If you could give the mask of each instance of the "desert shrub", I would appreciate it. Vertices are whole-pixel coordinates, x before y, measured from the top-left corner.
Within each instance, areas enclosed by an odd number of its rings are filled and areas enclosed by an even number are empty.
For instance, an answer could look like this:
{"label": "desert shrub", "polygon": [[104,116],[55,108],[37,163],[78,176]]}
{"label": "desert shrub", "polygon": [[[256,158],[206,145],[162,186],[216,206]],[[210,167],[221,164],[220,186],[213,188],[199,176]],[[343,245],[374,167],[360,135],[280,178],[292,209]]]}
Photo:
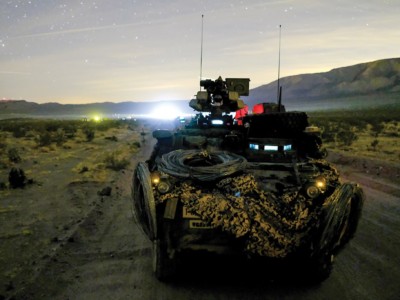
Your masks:
{"label": "desert shrub", "polygon": [[397,132],[388,132],[384,134],[386,135],[384,136],[391,137],[395,137],[396,138],[400,136],[400,134]]}
{"label": "desert shrub", "polygon": [[118,141],[118,138],[117,137],[113,135],[114,136],[108,136],[104,138],[107,140],[108,140],[116,142]]}
{"label": "desert shrub", "polygon": [[79,171],[80,174],[84,173],[89,171],[89,168],[86,166],[82,166],[82,167]]}
{"label": "desert shrub", "polygon": [[95,131],[92,129],[87,129],[85,132],[86,137],[87,141],[92,141],[94,139],[95,135]]}
{"label": "desert shrub", "polygon": [[354,127],[360,132],[365,130],[368,126],[368,122],[364,121],[366,120],[361,120],[354,118],[349,122],[349,126],[350,125]]}
{"label": "desert shrub", "polygon": [[3,190],[7,189],[7,186],[5,182],[0,182],[0,190]]}
{"label": "desert shrub", "polygon": [[322,132],[321,137],[323,141],[327,143],[336,141],[336,134],[338,130],[338,126],[336,123],[328,122],[322,126],[320,125],[316,125],[321,128],[322,128]]}
{"label": "desert shrub", "polygon": [[63,129],[59,128],[56,132],[54,136],[54,141],[56,142],[57,146],[61,146],[66,142],[67,138],[67,137]]}
{"label": "desert shrub", "polygon": [[52,141],[52,137],[50,133],[47,131],[43,131],[45,132],[40,132],[35,138],[35,142],[36,142],[38,146],[43,147],[43,146],[47,146],[51,145]]}
{"label": "desert shrub", "polygon": [[24,172],[23,169],[17,168],[12,168],[9,173],[9,183],[11,188],[22,188],[25,186],[26,182],[26,177]]}
{"label": "desert shrub", "polygon": [[1,136],[0,138],[0,150],[3,150],[7,148],[7,144],[3,141],[1,140]]}
{"label": "desert shrub", "polygon": [[121,124],[119,120],[103,120],[103,121],[96,123],[95,122],[96,128],[97,130],[102,131],[106,131],[112,128],[119,128]]}
{"label": "desert shrub", "polygon": [[64,126],[64,130],[66,137],[70,139],[75,137],[78,127],[76,123],[69,123]]}
{"label": "desert shrub", "polygon": [[106,158],[105,156],[104,162],[106,166],[106,168],[108,168],[116,171],[124,169],[129,165],[129,160],[126,160],[128,159],[118,157],[118,153],[116,152],[109,152],[111,153],[107,153]]}
{"label": "desert shrub", "polygon": [[112,188],[109,186],[106,187],[96,193],[100,196],[110,196],[112,191]]}
{"label": "desert shrub", "polygon": [[14,126],[12,133],[13,137],[18,138],[20,138],[25,137],[27,130],[26,128],[17,126],[15,128]]}
{"label": "desert shrub", "polygon": [[44,126],[45,126],[45,130],[50,132],[54,132],[57,131],[60,126],[59,122],[55,121],[47,121]]}
{"label": "desert shrub", "polygon": [[352,124],[349,122],[340,122],[332,120],[325,120],[317,119],[314,123],[322,129],[321,137],[324,143],[328,143],[330,142],[342,144],[344,146],[349,146],[359,138],[357,132],[360,131],[358,126],[362,127],[365,125],[357,124]]}
{"label": "desert shrub", "polygon": [[25,125],[28,126],[29,126],[30,130],[32,130],[36,132],[42,132],[46,131],[46,121],[42,120],[31,120],[30,122]]}
{"label": "desert shrub", "polygon": [[95,130],[92,128],[88,126],[87,126],[83,128],[83,133],[85,134],[86,138],[87,141],[89,142],[93,140],[95,136]]}
{"label": "desert shrub", "polygon": [[8,157],[10,162],[18,163],[21,162],[21,159],[18,149],[14,148],[10,148],[8,151]]}
{"label": "desert shrub", "polygon": [[337,141],[341,143],[345,146],[349,146],[355,141],[358,139],[358,135],[353,131],[349,129],[341,129],[337,134]]}
{"label": "desert shrub", "polygon": [[375,137],[378,137],[382,132],[384,128],[384,124],[381,122],[372,122],[371,125],[371,135]]}
{"label": "desert shrub", "polygon": [[383,150],[383,153],[388,155],[392,155],[396,153],[393,151]]}
{"label": "desert shrub", "polygon": [[376,151],[377,145],[379,144],[379,140],[378,139],[374,139],[371,143],[371,148],[372,146],[373,151]]}
{"label": "desert shrub", "polygon": [[134,141],[136,142],[132,142],[131,146],[134,148],[140,148],[141,146],[140,142],[138,141]]}
{"label": "desert shrub", "polygon": [[7,169],[8,167],[8,163],[0,157],[0,169]]}

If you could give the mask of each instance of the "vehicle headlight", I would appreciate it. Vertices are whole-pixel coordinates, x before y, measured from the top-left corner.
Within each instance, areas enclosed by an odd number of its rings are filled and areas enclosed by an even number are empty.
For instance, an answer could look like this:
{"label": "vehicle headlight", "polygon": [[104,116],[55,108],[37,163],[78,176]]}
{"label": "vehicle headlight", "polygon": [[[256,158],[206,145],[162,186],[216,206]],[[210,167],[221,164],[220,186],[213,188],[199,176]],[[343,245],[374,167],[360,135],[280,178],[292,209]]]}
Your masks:
{"label": "vehicle headlight", "polygon": [[315,184],[320,190],[325,191],[326,187],[326,179],[323,177],[317,177],[315,180]]}
{"label": "vehicle headlight", "polygon": [[169,192],[171,190],[171,186],[169,182],[165,180],[163,180],[158,183],[157,188],[158,192],[162,193],[160,194],[165,194]]}
{"label": "vehicle headlight", "polygon": [[217,119],[213,119],[215,120],[211,120],[212,125],[223,125],[224,124],[223,120]]}
{"label": "vehicle headlight", "polygon": [[151,174],[151,181],[152,185],[159,193],[164,194],[168,193],[171,190],[173,186],[173,181],[170,180],[169,177],[164,174],[159,173],[161,172],[156,171],[152,173]]}
{"label": "vehicle headlight", "polygon": [[315,185],[314,184],[310,184],[308,185],[307,185],[305,190],[308,197],[309,197],[313,199],[319,196],[321,192],[319,188]]}
{"label": "vehicle headlight", "polygon": [[160,181],[160,174],[157,172],[155,172],[151,174],[151,181],[153,185],[158,185]]}
{"label": "vehicle headlight", "polygon": [[313,199],[319,196],[320,194],[325,192],[326,190],[327,182],[326,184],[326,179],[323,177],[316,177],[316,178],[309,182],[305,187],[305,192],[307,196]]}

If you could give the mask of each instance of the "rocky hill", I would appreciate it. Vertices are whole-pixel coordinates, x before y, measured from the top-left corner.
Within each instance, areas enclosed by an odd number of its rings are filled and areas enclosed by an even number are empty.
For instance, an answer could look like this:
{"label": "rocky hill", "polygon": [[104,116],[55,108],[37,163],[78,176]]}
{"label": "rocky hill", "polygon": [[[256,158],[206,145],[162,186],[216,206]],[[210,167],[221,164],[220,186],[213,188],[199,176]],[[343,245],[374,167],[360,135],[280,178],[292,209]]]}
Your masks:
{"label": "rocky hill", "polygon": [[[285,77],[280,79],[280,84],[282,87],[282,97],[284,104],[288,106],[309,107],[316,105],[323,107],[338,105],[339,107],[351,101],[356,101],[358,105],[387,104],[400,103],[400,58],[392,58],[354,65],[346,67],[336,68],[328,72],[309,74],[304,74]],[[252,89],[249,97],[245,101],[251,106],[259,102],[273,102],[277,101],[277,80],[268,84]]]}

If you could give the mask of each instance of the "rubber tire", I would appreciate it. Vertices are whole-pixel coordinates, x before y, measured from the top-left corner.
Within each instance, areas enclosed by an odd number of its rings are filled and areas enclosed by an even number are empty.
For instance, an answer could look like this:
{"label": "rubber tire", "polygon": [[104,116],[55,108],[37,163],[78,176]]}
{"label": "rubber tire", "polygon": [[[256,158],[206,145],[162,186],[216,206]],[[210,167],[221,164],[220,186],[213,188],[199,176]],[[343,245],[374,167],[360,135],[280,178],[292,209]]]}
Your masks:
{"label": "rubber tire", "polygon": [[340,247],[344,245],[351,239],[350,232],[350,224],[352,220],[350,219],[352,208],[352,198],[350,198],[349,200],[348,198],[346,205],[345,216],[343,221],[338,231],[337,242],[337,246]]}
{"label": "rubber tire", "polygon": [[334,256],[332,252],[328,250],[324,250],[308,260],[308,265],[304,267],[307,269],[307,275],[308,275],[306,279],[309,283],[314,284],[321,283],[329,277],[331,273],[333,268],[333,264]]}
{"label": "rubber tire", "polygon": [[359,186],[356,186],[354,192],[352,196],[348,201],[346,209],[347,211],[347,217],[344,221],[339,231],[338,240],[338,247],[342,248],[346,244],[353,238],[357,229],[359,221],[361,217],[361,213],[362,209],[364,196],[362,190]]}
{"label": "rubber tire", "polygon": [[169,281],[176,275],[177,265],[177,261],[175,255],[169,256],[167,242],[168,241],[164,240],[157,239],[153,241],[153,273],[157,279],[164,282]]}
{"label": "rubber tire", "polygon": [[154,197],[152,189],[150,177],[150,173],[145,163],[140,162],[135,169],[132,181],[132,192],[131,190],[133,206],[132,207],[133,214],[136,222],[139,226],[144,232],[150,240],[154,240],[157,236],[156,211]]}

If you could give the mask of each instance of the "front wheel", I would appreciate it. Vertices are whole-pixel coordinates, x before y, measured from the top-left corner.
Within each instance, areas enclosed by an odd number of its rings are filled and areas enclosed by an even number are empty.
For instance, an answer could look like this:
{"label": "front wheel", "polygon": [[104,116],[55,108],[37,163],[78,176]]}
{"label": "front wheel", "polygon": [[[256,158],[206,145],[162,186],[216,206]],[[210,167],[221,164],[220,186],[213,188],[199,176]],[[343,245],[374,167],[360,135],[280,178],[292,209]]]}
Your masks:
{"label": "front wheel", "polygon": [[354,185],[352,194],[346,199],[345,205],[343,211],[344,211],[342,221],[338,231],[337,241],[335,249],[336,253],[345,246],[354,236],[358,226],[359,221],[361,217],[361,212],[363,205],[364,199],[364,195],[362,189],[358,185]]}
{"label": "front wheel", "polygon": [[132,182],[132,192],[131,190],[133,204],[132,209],[135,220],[150,240],[154,240],[157,237],[156,208],[151,182],[151,178],[150,173],[146,164],[142,162],[139,162],[135,169]]}
{"label": "front wheel", "polygon": [[308,275],[306,280],[310,283],[319,283],[327,279],[330,275],[332,271],[333,267],[334,256],[332,252],[326,249],[327,250],[322,250],[314,256],[307,260],[307,265],[303,267],[307,270],[307,275]]}
{"label": "front wheel", "polygon": [[161,240],[157,239],[153,241],[153,271],[157,279],[161,281],[167,281],[172,278],[175,274],[176,270],[176,261],[175,257],[170,256],[167,250],[167,247]]}

